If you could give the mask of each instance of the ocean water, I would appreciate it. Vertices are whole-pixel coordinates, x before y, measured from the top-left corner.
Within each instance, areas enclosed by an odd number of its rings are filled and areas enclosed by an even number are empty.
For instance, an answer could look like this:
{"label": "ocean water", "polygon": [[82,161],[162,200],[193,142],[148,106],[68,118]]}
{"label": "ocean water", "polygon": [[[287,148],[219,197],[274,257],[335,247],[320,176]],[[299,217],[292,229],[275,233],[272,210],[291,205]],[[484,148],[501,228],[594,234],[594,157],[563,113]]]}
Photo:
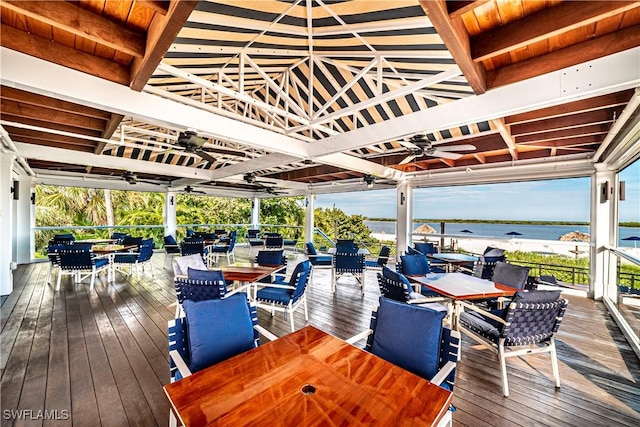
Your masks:
{"label": "ocean water", "polygon": [[[445,234],[450,235],[498,238],[508,238],[512,237],[520,239],[551,240],[557,240],[564,234],[574,231],[589,233],[589,226],[562,225],[536,225],[514,224],[470,223],[445,223]],[[375,233],[396,234],[396,221],[364,221],[367,226]],[[632,236],[636,236],[640,237],[640,228],[636,227],[619,227],[619,234],[620,241],[618,246],[625,247],[634,247],[634,241],[626,241],[621,239]],[[437,233],[440,233],[440,223],[426,223],[435,229]],[[516,232],[521,234],[519,235],[511,236],[506,233]],[[423,224],[423,222],[413,224],[413,229]],[[640,247],[640,241],[636,241],[637,246]],[[471,233],[461,232],[468,229]]]}

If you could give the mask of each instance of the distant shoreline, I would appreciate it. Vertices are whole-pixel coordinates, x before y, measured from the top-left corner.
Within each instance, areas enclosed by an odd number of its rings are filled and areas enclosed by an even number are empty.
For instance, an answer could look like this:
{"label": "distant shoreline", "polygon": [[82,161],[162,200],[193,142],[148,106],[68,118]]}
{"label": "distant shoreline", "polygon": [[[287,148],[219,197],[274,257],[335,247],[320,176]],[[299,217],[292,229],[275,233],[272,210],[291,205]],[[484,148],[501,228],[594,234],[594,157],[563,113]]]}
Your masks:
{"label": "distant shoreline", "polygon": [[[590,222],[572,221],[545,221],[523,220],[490,220],[468,219],[414,219],[414,223],[420,222],[427,223],[438,223],[442,222],[449,223],[472,223],[495,224],[512,224],[535,225],[566,225],[589,226]],[[396,222],[396,218],[366,218],[367,221]],[[640,227],[640,222],[623,222],[619,223],[619,227]]]}

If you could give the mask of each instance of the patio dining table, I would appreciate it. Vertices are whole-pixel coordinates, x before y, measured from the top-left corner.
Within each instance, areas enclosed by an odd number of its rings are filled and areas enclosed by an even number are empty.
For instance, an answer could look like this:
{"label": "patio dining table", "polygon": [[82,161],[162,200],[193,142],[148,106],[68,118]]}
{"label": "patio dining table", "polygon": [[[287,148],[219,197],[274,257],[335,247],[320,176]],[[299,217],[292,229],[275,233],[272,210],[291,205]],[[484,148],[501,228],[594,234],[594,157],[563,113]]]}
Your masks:
{"label": "patio dining table", "polygon": [[510,286],[504,285],[459,272],[450,273],[422,276],[407,276],[409,280],[414,283],[419,284],[453,301],[452,326],[457,329],[457,323],[461,308],[458,302],[465,300],[478,300],[510,296],[514,295],[517,289]]}
{"label": "patio dining table", "polygon": [[427,255],[429,259],[439,261],[446,264],[446,272],[452,272],[457,267],[464,266],[468,266],[472,267],[474,263],[478,261],[478,257],[470,255],[459,253],[431,253]]}
{"label": "patio dining table", "polygon": [[186,426],[219,425],[359,425],[449,425],[452,413],[448,410],[453,393],[422,378],[312,326],[308,326],[299,330],[212,366],[164,387],[167,398],[180,423]]}

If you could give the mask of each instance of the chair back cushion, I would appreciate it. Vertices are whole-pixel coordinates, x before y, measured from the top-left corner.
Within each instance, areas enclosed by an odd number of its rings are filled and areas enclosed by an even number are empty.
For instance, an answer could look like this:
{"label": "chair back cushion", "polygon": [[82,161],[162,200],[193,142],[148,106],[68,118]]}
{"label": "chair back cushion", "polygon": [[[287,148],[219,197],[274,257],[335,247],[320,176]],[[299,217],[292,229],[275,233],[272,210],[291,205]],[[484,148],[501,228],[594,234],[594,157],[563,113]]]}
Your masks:
{"label": "chair back cushion", "polygon": [[175,239],[172,235],[166,235],[168,236],[164,236],[164,244],[167,245],[177,245],[177,243]]}
{"label": "chair back cushion", "polygon": [[425,255],[433,253],[437,252],[434,244],[430,242],[414,242],[414,248],[418,251]]}
{"label": "chair back cushion", "polygon": [[388,261],[391,249],[387,246],[382,246],[378,255],[377,264],[380,266],[384,266]]}
{"label": "chair back cushion", "polygon": [[76,240],[72,233],[64,233],[62,234],[58,234],[54,235],[53,239],[52,239],[54,243],[71,243],[75,241]]}
{"label": "chair back cushion", "polygon": [[504,254],[505,250],[489,246],[488,246],[483,253],[484,256],[489,257],[502,257]]}
{"label": "chair back cushion", "polygon": [[265,247],[279,248],[283,246],[283,237],[280,235],[268,235],[265,240]]}
{"label": "chair back cushion", "polygon": [[253,328],[249,309],[246,294],[239,293],[224,299],[215,299],[197,302],[186,300],[183,305],[187,322],[188,342],[190,357],[189,366],[192,372],[195,372],[241,353],[255,347]]}
{"label": "chair back cushion", "polygon": [[428,261],[425,255],[420,253],[416,255],[401,255],[402,269],[402,273],[405,275],[425,275],[429,273],[430,269]]}
{"label": "chair back cushion", "polygon": [[207,270],[207,267],[204,262],[201,255],[197,254],[179,257],[174,260],[174,271],[175,275],[187,275],[189,268],[200,270]]}
{"label": "chair back cushion", "polygon": [[529,275],[529,268],[500,261],[496,263],[491,279],[493,282],[512,287],[523,291]]}
{"label": "chair back cushion", "polygon": [[437,373],[439,367],[440,347],[442,328],[442,322],[447,312],[434,310],[424,307],[398,302],[380,296],[380,305],[375,316],[375,325],[372,317],[372,327],[373,333],[370,338],[370,351],[374,354],[423,378],[430,379]]}
{"label": "chair back cushion", "polygon": [[259,265],[266,266],[277,266],[284,265],[284,259],[283,255],[284,251],[282,250],[262,250],[257,253],[256,261]]}
{"label": "chair back cushion", "polygon": [[360,273],[364,272],[364,254],[358,254],[354,252],[349,253],[337,252],[333,258],[334,266],[336,272],[343,273]]}
{"label": "chair back cushion", "polygon": [[306,243],[307,251],[308,255],[317,255],[317,252],[313,243],[312,242],[308,242]]}
{"label": "chair back cushion", "polygon": [[311,263],[307,260],[306,260],[297,264],[291,277],[289,285],[293,286],[294,288],[291,292],[291,298],[294,303],[302,296],[303,296],[310,277],[311,271]]}

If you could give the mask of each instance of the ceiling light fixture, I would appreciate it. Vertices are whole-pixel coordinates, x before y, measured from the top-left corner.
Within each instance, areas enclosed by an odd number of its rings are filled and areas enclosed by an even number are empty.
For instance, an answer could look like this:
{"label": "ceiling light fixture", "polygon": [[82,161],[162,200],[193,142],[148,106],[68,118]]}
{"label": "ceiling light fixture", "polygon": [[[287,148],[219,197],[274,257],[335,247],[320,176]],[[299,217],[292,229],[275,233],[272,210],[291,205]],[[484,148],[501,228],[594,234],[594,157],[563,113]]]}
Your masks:
{"label": "ceiling light fixture", "polygon": [[375,177],[369,174],[368,174],[363,177],[364,181],[367,185],[367,188],[371,189],[372,188],[373,188],[375,181]]}

